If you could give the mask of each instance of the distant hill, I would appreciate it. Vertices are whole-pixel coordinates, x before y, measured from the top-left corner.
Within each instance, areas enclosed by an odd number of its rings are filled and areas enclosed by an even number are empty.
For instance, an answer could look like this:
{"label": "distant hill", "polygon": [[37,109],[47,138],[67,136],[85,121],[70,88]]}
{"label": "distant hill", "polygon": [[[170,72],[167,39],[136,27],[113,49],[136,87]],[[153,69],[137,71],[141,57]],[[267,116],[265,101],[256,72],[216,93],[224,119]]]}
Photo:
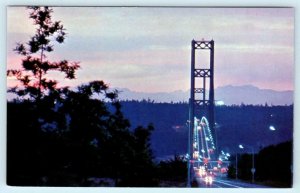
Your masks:
{"label": "distant hill", "polygon": [[[288,105],[293,104],[293,91],[277,91],[269,89],[261,89],[257,87],[250,85],[236,86],[229,85],[225,86],[219,87],[215,89],[215,99],[223,101],[226,105],[230,105],[235,104],[240,105],[241,103],[248,104],[255,104],[253,105],[269,103],[267,104],[272,105]],[[189,91],[184,91],[180,90],[171,92],[162,92],[152,93],[140,92],[132,91],[126,88],[117,88],[120,92],[119,98],[122,100],[140,100],[147,99],[153,100],[156,102],[187,102],[189,98]]]}
{"label": "distant hill", "polygon": [[[215,100],[223,101],[226,105],[230,105],[234,104],[238,105],[242,104],[265,105],[266,103],[269,105],[288,105],[293,104],[293,91],[279,91],[268,89],[261,89],[257,87],[251,85],[235,86],[230,85],[226,85],[215,89]],[[140,101],[145,99],[156,102],[168,102],[166,103],[175,102],[187,102],[189,98],[190,94],[189,90],[185,91],[179,90],[171,92],[158,92],[154,93],[140,92],[133,91],[129,89],[125,88],[114,88],[120,91],[119,95],[119,99],[124,100],[136,100]],[[11,93],[7,93],[7,99],[11,100],[16,96]]]}
{"label": "distant hill", "polygon": [[[238,105],[233,106],[217,106],[215,109],[215,118],[218,147],[227,152],[233,153],[239,150],[237,144],[246,144],[252,147],[257,151],[262,147],[287,141],[293,139],[293,106]],[[151,139],[152,146],[155,156],[161,158],[165,156],[171,156],[176,153],[183,154],[187,152],[188,130],[186,124],[189,117],[189,107],[187,103],[156,103],[145,101],[141,102],[133,101],[122,101],[122,111],[125,117],[129,119],[132,127],[135,128],[140,125],[147,125],[152,122],[154,129]],[[277,129],[273,131],[270,129],[270,125]],[[197,114],[199,119],[203,114]]]}

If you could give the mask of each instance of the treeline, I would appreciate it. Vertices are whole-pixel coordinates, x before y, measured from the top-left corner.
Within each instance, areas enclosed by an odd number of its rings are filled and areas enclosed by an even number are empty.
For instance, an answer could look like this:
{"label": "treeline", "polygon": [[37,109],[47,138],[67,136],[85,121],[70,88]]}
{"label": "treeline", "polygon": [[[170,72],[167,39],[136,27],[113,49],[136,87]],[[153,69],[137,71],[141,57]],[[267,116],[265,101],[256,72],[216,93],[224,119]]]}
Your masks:
{"label": "treeline", "polygon": [[[272,145],[264,148],[259,151],[255,156],[255,169],[256,167],[255,175],[255,179],[256,183],[261,183],[265,185],[276,187],[292,187],[293,177],[293,145],[292,141],[288,141],[277,145]],[[252,154],[237,154],[231,158],[231,165],[229,166],[228,177],[234,179],[236,178],[244,180],[251,181],[252,177],[251,169],[252,167]],[[238,172],[236,177],[236,167],[237,165]],[[237,159],[237,164],[235,163]]]}
{"label": "treeline", "polygon": [[[270,106],[266,104],[264,105],[245,105],[215,106],[215,117],[216,123],[215,127],[217,136],[217,142],[220,149],[223,149],[227,152],[236,152],[238,149],[237,144],[242,143],[250,145],[257,150],[271,144],[275,144],[292,139],[293,135],[293,105],[285,106]],[[131,122],[133,128],[137,126],[152,123],[155,128],[152,134],[151,139],[153,150],[156,157],[162,157],[175,154],[173,153],[184,154],[187,152],[187,147],[188,133],[186,124],[188,119],[188,112],[189,108],[188,104],[182,103],[154,103],[150,100],[142,101],[121,101],[123,113]],[[197,116],[199,118],[205,114],[200,112]],[[271,125],[276,129],[275,131],[269,130]]]}
{"label": "treeline", "polygon": [[18,43],[13,51],[22,56],[21,67],[17,69],[10,69],[6,72],[8,77],[13,77],[18,83],[16,87],[9,88],[8,92],[14,93],[17,97],[14,101],[7,103],[7,184],[19,186],[89,186],[93,185],[100,186],[154,186],[159,182],[156,178],[152,152],[150,145],[150,135],[154,128],[150,123],[146,127],[138,125],[132,129],[129,121],[122,113],[117,91],[110,91],[107,85],[102,80],[95,80],[72,89],[65,87],[58,87],[58,81],[48,73],[55,71],[57,75],[62,74],[65,78],[71,80],[76,78],[76,72],[80,66],[78,62],[69,62],[68,60],[52,61],[46,56],[55,49],[53,45],[63,43],[66,37],[66,30],[61,21],[52,21],[53,8],[34,6],[28,8],[30,17],[35,27],[35,34],[25,43]]}
{"label": "treeline", "polygon": [[[32,101],[12,102],[8,103],[7,122],[7,181],[9,185],[24,185],[33,186],[37,185],[56,186],[90,186],[89,178],[108,178],[113,179],[113,186],[153,186],[153,175],[154,165],[152,161],[153,156],[150,147],[150,136],[153,128],[150,124],[148,127],[137,127],[131,131],[129,130],[130,124],[120,111],[121,105],[117,102],[112,102],[113,111],[109,111],[106,104],[102,101],[91,98],[93,91],[100,93],[105,91],[105,85],[101,82],[93,82],[88,85],[81,87],[79,92],[65,91],[58,96],[49,95],[38,101]],[[107,93],[107,95],[113,95],[113,93]]]}
{"label": "treeline", "polygon": [[[133,99],[126,99],[121,100],[121,102],[128,103],[132,102],[133,103],[140,103],[161,104],[183,104],[187,105],[189,104],[188,102],[183,100],[184,101],[180,101],[160,102],[156,101],[150,98],[148,98],[146,99],[139,100]],[[278,105],[270,104],[267,102],[266,102],[263,104],[246,104],[242,102],[243,103],[237,104],[231,104],[227,105],[225,104],[219,105],[221,104],[216,104],[216,106],[235,107],[251,107],[255,106],[262,107],[267,107],[284,106],[292,106],[287,104],[285,105]],[[120,92],[122,92],[121,90]]]}

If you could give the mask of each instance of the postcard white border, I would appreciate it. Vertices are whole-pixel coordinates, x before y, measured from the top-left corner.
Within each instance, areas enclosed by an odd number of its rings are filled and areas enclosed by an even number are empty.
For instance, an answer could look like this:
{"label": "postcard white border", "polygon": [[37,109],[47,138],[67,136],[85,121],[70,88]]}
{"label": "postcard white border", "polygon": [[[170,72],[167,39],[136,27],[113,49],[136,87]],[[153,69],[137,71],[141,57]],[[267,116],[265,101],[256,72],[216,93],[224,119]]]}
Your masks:
{"label": "postcard white border", "polygon": [[[41,193],[61,192],[66,193],[72,192],[77,193],[83,193],[90,192],[94,193],[99,192],[103,193],[106,192],[112,193],[137,192],[149,193],[158,192],[169,192],[175,193],[182,192],[195,193],[200,191],[203,192],[229,192],[233,193],[242,192],[244,193],[253,192],[257,193],[264,192],[280,193],[278,192],[293,193],[300,192],[300,129],[300,79],[299,44],[299,26],[296,24],[299,23],[299,17],[300,1],[294,0],[242,0],[233,0],[229,1],[223,0],[183,0],[175,0],[171,1],[165,0],[87,0],[83,1],[77,0],[2,0],[0,3],[0,23],[1,27],[0,46],[0,75],[0,157],[0,193]],[[12,187],[6,185],[6,5],[41,5],[64,6],[203,6],[208,7],[212,6],[225,7],[239,7],[243,6],[260,7],[268,7],[272,6],[279,7],[295,7],[295,69],[294,110],[294,163],[294,179],[293,188],[287,189],[210,189],[202,189],[200,190],[195,188],[191,189],[179,188],[98,188],[90,188],[70,187],[66,188],[28,187]]]}

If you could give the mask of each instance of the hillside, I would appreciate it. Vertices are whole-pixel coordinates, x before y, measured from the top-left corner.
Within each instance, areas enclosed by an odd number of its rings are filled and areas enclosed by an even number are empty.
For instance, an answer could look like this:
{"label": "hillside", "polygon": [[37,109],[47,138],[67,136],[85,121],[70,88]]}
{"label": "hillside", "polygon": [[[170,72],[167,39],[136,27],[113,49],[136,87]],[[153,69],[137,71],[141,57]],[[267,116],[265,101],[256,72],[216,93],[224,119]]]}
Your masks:
{"label": "hillside", "polygon": [[[234,152],[237,151],[237,144],[241,143],[251,145],[257,150],[265,146],[278,143],[292,139],[293,127],[293,106],[263,106],[243,105],[241,106],[218,106],[215,113],[217,126],[216,125],[218,143],[220,148],[230,152]],[[122,104],[125,117],[129,119],[133,128],[139,125],[146,125],[153,122],[155,129],[152,135],[152,145],[155,155],[160,158],[166,156],[172,155],[176,153],[182,154],[186,153],[187,147],[187,137],[188,131],[186,126],[186,122],[188,119],[188,105],[185,103],[177,103],[173,104],[167,103],[154,103],[150,101],[136,102],[138,101],[124,101]],[[273,131],[269,130],[270,125],[274,126],[277,130]]]}

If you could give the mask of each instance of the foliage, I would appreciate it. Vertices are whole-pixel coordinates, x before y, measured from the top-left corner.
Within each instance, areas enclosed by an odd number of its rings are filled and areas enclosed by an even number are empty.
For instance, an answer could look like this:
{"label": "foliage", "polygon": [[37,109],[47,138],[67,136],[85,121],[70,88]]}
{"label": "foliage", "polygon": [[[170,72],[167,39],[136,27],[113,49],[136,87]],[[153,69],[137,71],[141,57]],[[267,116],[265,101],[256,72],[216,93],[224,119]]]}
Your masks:
{"label": "foliage", "polygon": [[[264,183],[267,185],[278,187],[292,187],[292,179],[293,179],[291,170],[292,164],[292,141],[287,142],[281,143],[277,145],[268,146],[260,150],[258,154],[255,154],[255,166],[256,170],[255,175],[255,181]],[[242,154],[238,156],[238,177],[239,179],[251,181],[252,175],[250,170],[252,167],[252,154]],[[228,171],[228,178],[235,178],[235,170],[236,172],[235,163],[235,158],[230,160],[231,164]]]}
{"label": "foliage", "polygon": [[[95,81],[85,85],[81,86],[75,91],[64,89],[60,90],[60,95],[51,94],[40,100],[37,107],[34,102],[8,102],[8,184],[15,185],[80,186],[89,186],[88,179],[92,177],[103,177],[115,179],[115,186],[153,186],[153,170],[154,166],[152,162],[153,157],[150,147],[150,137],[153,127],[150,125],[146,128],[140,126],[133,131],[129,130],[130,124],[128,120],[122,115],[120,103],[116,100],[117,92],[109,92],[106,84],[101,81]],[[93,97],[97,94],[104,95],[104,99],[100,100]],[[20,121],[15,122],[15,116],[20,117]],[[113,107],[109,110],[108,103]]]}
{"label": "foliage", "polygon": [[[11,185],[34,186],[91,186],[91,180],[100,178],[114,179],[114,186],[153,186],[155,183],[153,179],[153,157],[150,145],[150,137],[154,126],[143,127],[139,126],[133,130],[129,130],[130,126],[129,120],[124,117],[118,98],[118,92],[109,90],[108,86],[102,81],[95,81],[79,86],[75,89],[63,88],[57,88],[57,81],[49,79],[49,71],[59,71],[64,73],[66,79],[75,79],[75,72],[79,67],[78,63],[70,63],[65,60],[58,62],[50,62],[46,56],[47,52],[53,52],[53,41],[63,43],[66,33],[61,22],[52,22],[51,17],[52,9],[47,7],[28,7],[31,11],[30,18],[34,20],[34,25],[37,26],[36,33],[26,45],[18,44],[15,51],[25,57],[22,61],[22,70],[8,70],[6,75],[15,77],[23,84],[9,90],[16,93],[22,99],[8,102],[7,121],[7,131],[8,135],[7,146],[7,183]],[[26,100],[29,96],[30,100]]]}
{"label": "foliage", "polygon": [[184,158],[178,155],[174,155],[174,157],[175,158],[164,161],[160,161],[160,162],[158,165],[158,178],[162,180],[177,181],[186,181],[187,175],[187,163]]}
{"label": "foliage", "polygon": [[[293,106],[271,106],[245,105],[244,107],[238,106],[216,106],[215,110],[217,137],[219,148],[227,152],[231,152],[237,149],[237,143],[243,143],[252,146],[257,150],[261,147],[271,144],[275,144],[292,139],[293,133]],[[188,105],[176,103],[172,104],[168,103],[153,103],[145,101],[121,101],[123,111],[125,116],[131,121],[132,128],[152,122],[155,129],[151,136],[153,153],[157,157],[161,157],[173,155],[175,151],[181,155],[186,153],[188,136],[186,122],[188,119]],[[276,131],[269,131],[270,124],[275,127]],[[196,114],[200,117],[203,114]]]}
{"label": "foliage", "polygon": [[273,145],[262,149],[259,153],[257,157],[256,165],[257,171],[256,175],[257,180],[262,181],[271,181],[276,182],[274,185],[284,187],[291,187],[293,179],[292,173],[293,167],[293,146],[292,141],[288,141],[277,145]]}
{"label": "foliage", "polygon": [[228,167],[227,177],[229,178],[233,178],[231,179],[236,178],[236,169],[234,165],[232,164],[231,163]]}
{"label": "foliage", "polygon": [[14,50],[17,54],[24,56],[22,60],[22,70],[7,70],[7,76],[14,76],[20,83],[22,87],[11,88],[9,91],[14,93],[23,98],[27,96],[34,99],[41,99],[46,91],[54,91],[58,81],[46,78],[46,75],[51,71],[58,71],[64,73],[67,79],[75,79],[75,72],[79,67],[78,62],[68,62],[67,60],[63,60],[56,62],[52,62],[48,60],[46,53],[51,53],[54,49],[54,41],[60,44],[64,42],[66,35],[65,29],[60,21],[52,21],[51,14],[53,9],[46,7],[41,7],[36,6],[27,8],[30,10],[30,16],[29,18],[33,20],[33,24],[37,27],[35,33],[26,44],[19,42]]}

